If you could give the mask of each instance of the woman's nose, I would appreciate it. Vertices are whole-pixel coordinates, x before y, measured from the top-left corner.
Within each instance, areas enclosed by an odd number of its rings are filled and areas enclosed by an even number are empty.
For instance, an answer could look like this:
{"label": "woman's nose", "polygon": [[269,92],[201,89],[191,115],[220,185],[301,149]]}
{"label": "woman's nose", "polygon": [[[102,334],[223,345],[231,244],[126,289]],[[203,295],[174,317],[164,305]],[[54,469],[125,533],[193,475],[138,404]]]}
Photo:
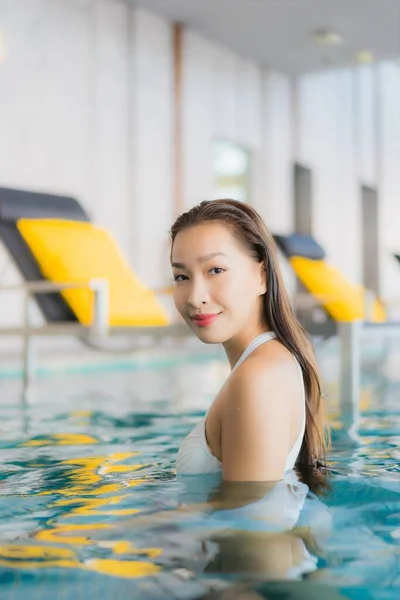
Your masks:
{"label": "woman's nose", "polygon": [[188,305],[193,308],[197,308],[208,303],[209,299],[209,295],[208,292],[207,287],[203,281],[193,281],[191,288],[190,293],[187,300]]}

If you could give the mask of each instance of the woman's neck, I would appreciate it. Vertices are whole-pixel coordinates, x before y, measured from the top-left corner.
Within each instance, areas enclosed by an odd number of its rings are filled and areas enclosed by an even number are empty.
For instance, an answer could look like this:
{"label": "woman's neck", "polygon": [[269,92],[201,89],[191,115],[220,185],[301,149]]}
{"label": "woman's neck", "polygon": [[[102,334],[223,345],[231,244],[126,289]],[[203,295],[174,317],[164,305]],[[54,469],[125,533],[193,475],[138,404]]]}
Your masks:
{"label": "woman's neck", "polygon": [[245,350],[254,339],[263,333],[271,331],[268,327],[264,325],[260,325],[260,326],[251,330],[247,329],[241,336],[236,336],[232,338],[223,344],[223,346],[232,370],[235,366]]}

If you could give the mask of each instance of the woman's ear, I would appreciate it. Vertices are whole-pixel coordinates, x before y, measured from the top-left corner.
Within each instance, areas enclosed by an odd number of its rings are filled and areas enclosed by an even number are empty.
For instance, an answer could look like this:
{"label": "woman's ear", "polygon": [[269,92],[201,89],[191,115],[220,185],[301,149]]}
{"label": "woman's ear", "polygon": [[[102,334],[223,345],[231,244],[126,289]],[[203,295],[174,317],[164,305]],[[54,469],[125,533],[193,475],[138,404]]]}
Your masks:
{"label": "woman's ear", "polygon": [[265,265],[262,261],[262,263],[260,263],[260,295],[264,295],[266,293],[267,289],[267,274]]}

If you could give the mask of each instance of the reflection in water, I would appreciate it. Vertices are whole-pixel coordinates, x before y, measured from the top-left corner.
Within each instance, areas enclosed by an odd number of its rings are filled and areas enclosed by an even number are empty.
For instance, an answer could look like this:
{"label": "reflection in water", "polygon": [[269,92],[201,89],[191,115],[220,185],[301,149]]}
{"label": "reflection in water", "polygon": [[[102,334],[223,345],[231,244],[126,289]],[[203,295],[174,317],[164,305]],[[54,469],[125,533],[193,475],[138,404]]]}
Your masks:
{"label": "reflection in water", "polygon": [[[171,476],[163,482],[148,476],[149,465],[142,464],[139,452],[116,452],[108,454],[55,460],[48,457],[49,447],[99,445],[93,436],[58,433],[24,442],[21,447],[46,448],[47,454],[25,462],[23,470],[41,472],[42,478],[39,486],[30,490],[30,497],[49,498],[40,510],[48,516],[39,520],[41,526],[29,530],[29,539],[18,540],[0,547],[0,566],[20,569],[65,568],[90,570],[119,577],[140,577],[153,575],[173,564],[178,568],[199,574],[219,574],[244,573],[268,579],[291,579],[316,569],[317,562],[310,552],[314,545],[308,527],[294,529],[307,496],[308,488],[292,471],[284,481],[273,484],[226,484],[215,478],[191,477],[176,480]],[[138,486],[153,485],[158,484],[159,501],[150,507],[133,495],[132,489]],[[136,536],[140,539],[157,539],[157,544],[139,546],[133,542]],[[171,500],[167,488],[173,483],[178,493]]]}
{"label": "reflection in water", "polygon": [[[384,401],[371,395],[362,404],[356,420],[333,405],[333,450],[328,481],[315,472],[292,473],[275,485],[235,485],[222,483],[219,477],[175,477],[174,466],[177,445],[204,412],[200,410],[175,414],[165,399],[132,412],[132,403],[94,394],[84,398],[77,399],[25,408],[24,422],[15,407],[0,407],[2,422],[0,489],[0,573],[3,589],[11,586],[16,600],[28,596],[46,600],[39,585],[51,577],[54,582],[63,581],[73,597],[79,586],[97,597],[127,594],[131,597],[159,599],[179,597],[177,587],[189,599],[231,592],[248,598],[321,598],[325,600],[347,598],[347,589],[357,589],[361,598],[367,597],[368,590],[385,588],[385,599],[400,597],[399,541],[400,487],[398,482],[400,434],[400,418],[395,397],[388,394]],[[352,438],[346,431],[353,419],[356,424]]]}
{"label": "reflection in water", "polygon": [[[80,457],[58,461],[35,459],[34,463],[26,462],[24,466],[25,471],[31,469],[50,470],[52,474],[51,480],[44,476],[41,484],[47,484],[45,489],[31,493],[31,496],[52,496],[46,506],[51,516],[42,523],[40,529],[31,531],[28,535],[35,540],[35,544],[8,544],[0,547],[0,566],[7,567],[29,569],[57,567],[62,568],[81,568],[121,577],[141,577],[158,573],[159,567],[143,558],[154,559],[161,551],[157,548],[136,548],[124,539],[102,540],[105,532],[113,531],[114,525],[110,520],[115,517],[125,517],[139,513],[139,508],[111,508],[130,498],[129,494],[114,494],[125,489],[134,487],[145,481],[133,474],[143,469],[144,464],[119,464],[135,457],[139,454],[131,451],[100,456]],[[32,447],[47,446],[80,446],[84,444],[97,444],[97,440],[87,435],[69,433],[52,435],[45,438],[35,438],[22,445]],[[94,549],[101,548],[104,553],[109,553],[112,557],[102,558],[82,558],[78,549],[83,546],[90,547],[92,555]],[[114,483],[106,483],[107,475],[121,474],[130,479]],[[113,554],[123,557],[140,557],[140,560],[114,558]],[[98,522],[93,517],[102,516],[107,518],[107,522]],[[60,545],[71,546],[75,549],[63,549]],[[43,545],[36,544],[43,541]]]}
{"label": "reflection in water", "polygon": [[[298,579],[317,570],[317,555],[319,550],[316,539],[330,533],[331,521],[325,506],[314,496],[308,498],[309,488],[304,482],[305,476],[304,470],[302,482],[294,472],[286,473],[284,480],[273,484],[232,484],[222,483],[210,497],[214,506],[219,504],[212,520],[225,523],[225,529],[209,536],[209,541],[216,543],[217,551],[214,558],[205,568],[205,572],[234,574],[243,573],[266,580],[289,580]],[[300,526],[300,517],[306,502],[312,502],[313,507],[308,522],[303,522]],[[319,477],[320,486],[324,480]],[[317,532],[314,528],[318,522]],[[313,471],[307,471],[315,476]]]}
{"label": "reflection in water", "polygon": [[213,592],[197,597],[197,600],[322,600],[348,600],[350,596],[346,596],[332,588],[329,588],[307,582],[302,583],[301,586],[291,582],[277,582],[275,583],[238,585],[223,591],[217,592]]}
{"label": "reflection in water", "polygon": [[[297,579],[317,569],[317,561],[318,543],[329,534],[331,523],[326,507],[314,495],[307,499],[309,487],[301,482],[294,472],[289,472],[283,481],[275,483],[234,484],[221,481],[220,475],[194,476],[180,476],[177,480],[180,484],[177,507],[136,516],[125,525],[127,535],[144,531],[156,536],[162,549],[159,561],[165,568],[175,564],[194,576],[215,574],[224,575],[249,576],[266,580]],[[308,519],[299,524],[304,505],[309,500],[312,504]]]}

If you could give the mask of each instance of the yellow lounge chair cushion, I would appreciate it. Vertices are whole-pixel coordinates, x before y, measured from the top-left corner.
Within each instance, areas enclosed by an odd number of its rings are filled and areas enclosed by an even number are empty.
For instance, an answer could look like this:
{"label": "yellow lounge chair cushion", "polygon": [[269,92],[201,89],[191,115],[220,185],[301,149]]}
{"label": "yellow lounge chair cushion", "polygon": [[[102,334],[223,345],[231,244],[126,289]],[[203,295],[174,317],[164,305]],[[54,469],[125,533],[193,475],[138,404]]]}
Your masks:
{"label": "yellow lounge chair cushion", "polygon": [[[43,274],[50,281],[61,283],[87,282],[91,279],[107,279],[109,287],[109,326],[163,326],[169,324],[169,317],[152,291],[146,288],[132,271],[120,248],[107,231],[90,223],[58,219],[22,219],[17,222],[17,227],[38,263]],[[91,325],[93,317],[94,292],[86,287],[65,290],[60,292],[75,314],[79,322],[87,326]]]}
{"label": "yellow lounge chair cushion", "polygon": [[[290,262],[297,276],[302,283],[315,297],[317,297],[328,313],[337,321],[365,320],[365,288],[351,284],[341,273],[323,260],[314,260],[296,256],[290,257]],[[382,322],[386,320],[385,310],[380,301],[375,300],[372,311],[372,320],[375,322]]]}

